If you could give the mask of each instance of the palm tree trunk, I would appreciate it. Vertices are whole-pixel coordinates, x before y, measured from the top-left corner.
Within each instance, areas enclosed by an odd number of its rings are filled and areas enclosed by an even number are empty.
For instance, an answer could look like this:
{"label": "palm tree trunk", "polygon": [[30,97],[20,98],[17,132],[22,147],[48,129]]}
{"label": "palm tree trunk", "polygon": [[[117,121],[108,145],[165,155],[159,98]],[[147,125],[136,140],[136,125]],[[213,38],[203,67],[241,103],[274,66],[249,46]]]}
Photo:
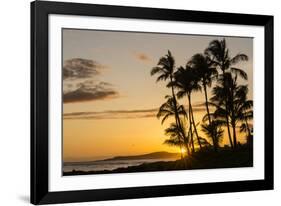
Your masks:
{"label": "palm tree trunk", "polygon": [[233,134],[233,138],[234,148],[238,147],[237,146],[237,142],[236,131],[236,126],[233,120],[232,122],[232,126]]}
{"label": "palm tree trunk", "polygon": [[194,127],[194,129],[197,139],[200,149],[202,149],[202,148],[199,137],[195,123],[194,118],[192,107],[191,102],[191,97],[189,93],[188,98],[189,102],[190,114],[190,118],[192,119],[192,123]]}
{"label": "palm tree trunk", "polygon": [[248,134],[249,138],[251,135],[251,133],[248,122],[246,119],[245,122]]}
{"label": "palm tree trunk", "polygon": [[190,156],[190,149],[188,144],[189,142],[189,138],[188,136],[185,140],[184,138],[184,144],[186,148],[188,156],[189,154]]}
{"label": "palm tree trunk", "polygon": [[211,124],[210,111],[209,113],[208,100],[207,89],[205,84],[203,84],[205,97],[205,104],[207,112],[209,123],[210,124]]}
{"label": "palm tree trunk", "polygon": [[[181,136],[184,138],[182,139],[186,139],[182,126],[180,120],[179,115],[177,109],[177,103],[175,94],[174,90],[174,86],[172,84],[171,90],[172,88],[172,95],[174,103],[175,111],[175,117],[176,125],[180,128]],[[172,83],[173,79],[172,76],[170,76],[170,80]]]}
{"label": "palm tree trunk", "polygon": [[192,149],[193,154],[195,151],[194,143],[193,136],[192,127],[190,127],[191,143]]}
{"label": "palm tree trunk", "polygon": [[230,115],[231,124],[233,132],[233,140],[234,150],[237,146],[237,142],[236,129],[236,115],[234,109],[233,97],[234,95],[233,89],[234,88],[230,87],[231,91],[230,90],[229,100],[230,101],[228,101],[230,105],[229,104],[229,108],[230,112],[229,112],[231,116]]}
{"label": "palm tree trunk", "polygon": [[[184,140],[186,139],[185,134],[182,127],[179,117],[179,115],[177,109],[177,103],[175,94],[174,90],[174,86],[172,84],[171,90],[172,88],[172,94],[175,110],[175,118],[176,124],[178,127],[179,129],[180,127],[180,137],[181,135]],[[170,76],[170,80],[172,83],[173,79],[172,76]]]}
{"label": "palm tree trunk", "polygon": [[226,117],[227,128],[228,132],[229,142],[231,146],[231,148],[233,148],[233,144],[231,135],[230,130],[230,128],[229,121],[227,113],[226,115],[225,119]]}
{"label": "palm tree trunk", "polygon": [[192,150],[193,153],[195,151],[194,146],[193,136],[192,127],[191,113],[190,106],[189,109],[189,132],[191,140]]}
{"label": "palm tree trunk", "polygon": [[[227,98],[225,98],[225,102],[226,112],[225,116],[226,120],[228,133],[229,141],[230,145],[233,150],[233,147],[234,149],[231,135],[229,122],[228,115],[228,111],[229,113]],[[223,80],[224,78],[223,82],[224,88],[226,88],[225,81],[225,73],[224,68],[221,68],[223,72]]]}
{"label": "palm tree trunk", "polygon": [[251,148],[253,145],[253,138],[251,134],[250,128],[249,127],[248,122],[249,121],[245,120],[246,127],[248,132],[247,143]]}
{"label": "palm tree trunk", "polygon": [[185,140],[184,145],[184,146],[186,149],[187,154],[190,155],[190,150],[187,142]]}
{"label": "palm tree trunk", "polygon": [[[209,123],[210,126],[211,124],[211,119],[209,109],[208,103],[208,99],[206,85],[204,82],[203,84],[205,96],[205,104],[207,112]],[[217,145],[215,144],[215,140],[212,134],[211,138],[212,138],[214,150],[217,151]]]}

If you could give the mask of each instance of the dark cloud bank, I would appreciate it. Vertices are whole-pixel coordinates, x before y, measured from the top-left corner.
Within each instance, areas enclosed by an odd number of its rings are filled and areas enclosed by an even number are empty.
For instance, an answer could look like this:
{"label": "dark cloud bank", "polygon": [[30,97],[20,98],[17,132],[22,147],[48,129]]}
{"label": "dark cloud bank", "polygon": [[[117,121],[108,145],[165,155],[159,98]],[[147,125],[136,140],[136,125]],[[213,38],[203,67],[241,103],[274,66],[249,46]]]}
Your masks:
{"label": "dark cloud bank", "polygon": [[99,75],[102,72],[100,71],[106,67],[92,60],[79,58],[74,58],[65,61],[63,68],[64,91],[63,96],[63,103],[73,103],[89,101],[102,100],[116,98],[120,95],[118,93],[113,87],[113,85],[107,82],[103,82],[95,80],[90,79],[94,77],[96,80]]}
{"label": "dark cloud bank", "polygon": [[76,79],[87,78],[100,74],[100,69],[103,67],[96,62],[92,60],[85,59],[79,58],[74,58],[72,59],[67,60],[64,62],[63,71],[63,79]]}
{"label": "dark cloud bank", "polygon": [[119,96],[117,91],[113,89],[112,89],[110,84],[105,82],[100,82],[96,84],[91,82],[85,82],[78,84],[78,89],[65,93],[64,93],[63,97],[64,103],[84,102],[86,101],[101,100],[115,98]]}

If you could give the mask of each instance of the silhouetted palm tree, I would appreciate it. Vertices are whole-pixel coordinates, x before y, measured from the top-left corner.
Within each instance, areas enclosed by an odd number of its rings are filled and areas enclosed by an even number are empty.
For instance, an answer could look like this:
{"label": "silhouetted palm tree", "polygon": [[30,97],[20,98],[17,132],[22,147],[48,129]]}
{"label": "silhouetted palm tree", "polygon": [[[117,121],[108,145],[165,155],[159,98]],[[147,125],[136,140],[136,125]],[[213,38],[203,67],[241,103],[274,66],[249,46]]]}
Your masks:
{"label": "silhouetted palm tree", "polygon": [[214,117],[221,117],[223,116],[228,117],[226,123],[228,127],[231,126],[233,135],[233,142],[235,148],[237,145],[237,141],[236,126],[239,121],[250,118],[251,112],[250,110],[253,104],[251,100],[247,100],[248,85],[238,85],[237,80],[237,74],[233,75],[227,71],[223,77],[219,78],[218,83],[220,83],[213,88],[213,92],[214,96],[210,99],[216,107],[216,111],[214,113]]}
{"label": "silhouetted palm tree", "polygon": [[189,127],[188,138],[190,139],[191,149],[192,147],[192,152],[195,152],[195,149],[193,135],[194,133],[192,127],[193,129],[192,117],[190,116],[192,116],[191,112],[191,108],[189,106],[188,108],[188,116],[190,117],[189,120]]}
{"label": "silhouetted palm tree", "polygon": [[[156,67],[152,68],[151,72],[151,76],[156,75],[154,74],[159,74],[159,76],[157,78],[156,82],[161,81],[169,81],[169,83],[174,81],[175,61],[175,60],[170,51],[168,49],[168,54],[164,55],[166,56],[161,57]],[[174,112],[176,124],[181,128],[179,115],[177,109],[177,100],[175,95],[174,86],[171,86],[172,94],[172,101],[174,105],[175,110]],[[184,134],[183,129],[180,130],[182,137]]]}
{"label": "silhouetted palm tree", "polygon": [[[177,110],[178,115],[184,117],[182,118],[187,118],[187,115],[185,110],[183,106],[178,104],[174,105],[174,101],[172,96],[167,95],[165,98],[167,99],[166,102],[161,105],[156,116],[158,117],[156,118],[161,118],[162,116],[161,124],[162,124],[170,117],[175,117],[175,114]],[[182,123],[182,121],[181,121],[177,124],[172,124],[170,127],[172,126],[174,134],[177,133],[179,134],[173,136],[173,138],[178,138],[177,142],[184,142],[186,146],[187,147],[188,147],[188,142],[187,137],[185,133],[184,127]],[[187,148],[186,149],[189,151],[189,149]]]}
{"label": "silhouetted palm tree", "polygon": [[202,130],[207,136],[213,140],[213,145],[215,149],[216,152],[219,147],[219,143],[221,143],[223,136],[223,131],[221,127],[222,126],[222,122],[219,121],[221,120],[215,120],[208,124],[201,124]]}
{"label": "silhouetted palm tree", "polygon": [[227,48],[225,39],[222,40],[214,40],[209,43],[209,45],[205,51],[205,55],[207,55],[211,62],[213,66],[215,66],[221,70],[223,74],[224,73],[228,71],[235,74],[240,75],[243,79],[247,80],[247,74],[242,70],[233,66],[242,61],[248,61],[248,56],[245,54],[238,54],[233,57],[230,57],[228,48]]}
{"label": "silhouetted palm tree", "polygon": [[[169,127],[165,129],[165,135],[169,136],[169,139],[166,139],[164,142],[164,144],[168,144],[167,145],[180,147],[180,150],[182,151],[183,146],[184,147],[185,147],[188,154],[190,154],[190,151],[188,145],[188,141],[187,139],[183,139],[181,135],[179,135],[180,133],[180,129],[175,123],[171,123]],[[181,153],[181,157],[183,158],[183,156],[182,152]]]}
{"label": "silhouetted palm tree", "polygon": [[[212,82],[217,75],[218,73],[215,67],[212,67],[212,64],[209,58],[206,56],[202,54],[195,54],[188,63],[189,66],[192,67],[195,73],[198,77],[199,78],[199,82],[202,86],[204,90],[205,102],[206,109],[208,117],[209,125],[211,125],[211,121],[209,108],[208,101],[207,87],[211,87],[212,83]],[[216,150],[215,141],[215,140],[216,139],[212,138],[213,145],[215,150]]]}
{"label": "silhouetted palm tree", "polygon": [[[216,124],[220,124],[217,126],[231,127],[231,125],[229,125],[230,120],[227,121],[226,119],[226,115],[229,119],[228,112],[226,109],[226,105],[225,104],[221,104],[215,103],[215,102],[212,97],[211,100],[213,102],[209,102],[210,105],[215,108],[214,112],[210,113],[210,118],[211,116],[212,121],[216,121]],[[208,120],[208,115],[206,114],[203,118],[203,122],[209,121]],[[232,140],[229,135],[229,142],[231,146],[232,144]]]}
{"label": "silhouetted palm tree", "polygon": [[225,126],[227,127],[229,142],[231,147],[233,148],[233,143],[230,131],[229,112],[228,103],[226,102],[230,99],[227,97],[228,93],[226,91],[225,82],[225,78],[223,77],[227,74],[222,74],[224,75],[219,75],[217,82],[217,84],[214,88],[213,86],[212,93],[213,95],[210,100],[211,100],[212,104],[216,109],[212,116],[216,119],[219,118],[221,119],[219,120],[225,120]]}
{"label": "silhouetted palm tree", "polygon": [[243,86],[239,86],[236,96],[239,96],[239,100],[240,100],[237,104],[237,117],[242,123],[240,126],[240,132],[246,132],[247,134],[247,141],[249,144],[252,140],[252,136],[251,129],[250,129],[248,121],[253,119],[253,109],[252,111],[253,105],[253,101],[247,99],[248,90],[248,86],[246,85],[241,85]]}
{"label": "silhouetted palm tree", "polygon": [[[210,42],[208,47],[205,51],[205,53],[209,58],[214,66],[221,70],[223,78],[224,79],[225,75],[226,72],[230,72],[240,76],[241,77],[246,80],[247,80],[247,74],[242,70],[236,67],[234,67],[234,65],[242,61],[246,61],[248,60],[248,56],[244,54],[238,54],[232,58],[229,55],[229,51],[226,45],[226,43],[225,39],[221,40],[214,40]],[[229,136],[231,147],[233,147],[233,145],[231,138],[228,116],[225,116],[227,123],[228,136]],[[226,81],[224,81],[223,86],[224,89],[227,90],[227,88]],[[228,100],[228,95],[225,95],[225,100],[224,98],[225,104]],[[226,106],[226,110],[228,111],[229,109],[227,103]],[[227,111],[226,115],[229,113]],[[223,92],[227,93],[227,91]],[[236,146],[236,142],[235,144],[234,146]]]}
{"label": "silhouetted palm tree", "polygon": [[205,148],[206,147],[212,146],[207,139],[203,138],[204,137],[199,137],[199,139],[202,146],[203,144]]}
{"label": "silhouetted palm tree", "polygon": [[[194,128],[194,131],[196,135],[200,149],[202,148],[201,144],[199,140],[199,137],[195,123],[192,106],[191,100],[191,96],[192,92],[198,91],[201,90],[201,86],[198,83],[198,77],[195,73],[193,69],[187,65],[186,68],[180,67],[178,69],[176,73],[175,74],[175,81],[167,85],[170,86],[174,86],[178,89],[177,96],[178,98],[182,98],[187,95],[188,101],[189,114],[190,128],[190,134],[192,134],[192,124]],[[193,141],[193,139],[191,136],[191,141]]]}
{"label": "silhouetted palm tree", "polygon": [[183,115],[186,119],[187,117],[187,115],[183,106],[184,105],[179,105],[178,103],[174,104],[174,100],[172,96],[167,95],[165,98],[166,98],[166,102],[161,105],[156,116],[158,117],[156,118],[161,118],[162,116],[161,124],[162,124],[170,117],[174,117],[176,112],[177,112],[178,115]]}

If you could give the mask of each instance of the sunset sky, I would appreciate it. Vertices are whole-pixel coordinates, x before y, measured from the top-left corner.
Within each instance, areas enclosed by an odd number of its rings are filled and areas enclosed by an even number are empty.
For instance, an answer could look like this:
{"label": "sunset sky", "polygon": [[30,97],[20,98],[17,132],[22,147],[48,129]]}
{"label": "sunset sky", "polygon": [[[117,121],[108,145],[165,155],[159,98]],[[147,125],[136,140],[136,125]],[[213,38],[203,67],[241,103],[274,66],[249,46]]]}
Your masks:
{"label": "sunset sky", "polygon": [[[165,82],[155,83],[156,76],[150,76],[151,68],[156,65],[160,57],[164,56],[170,50],[176,61],[177,66],[185,65],[192,55],[203,52],[210,42],[215,39],[222,39],[222,37],[142,33],[63,29],[63,93],[64,98],[63,109],[63,154],[64,161],[82,161],[100,159],[120,155],[130,155],[141,154],[159,151],[179,152],[179,148],[173,148],[162,144],[165,139],[164,129],[169,125],[169,121],[163,125],[155,116],[160,105],[165,101],[164,97],[171,94],[171,90],[165,87]],[[253,64],[253,38],[234,38],[226,37],[227,45],[230,50],[230,57],[240,52],[249,55],[249,61],[238,66],[247,72],[249,80],[241,83],[249,85],[249,99],[253,98],[252,90]],[[205,100],[202,92],[192,94],[196,123],[201,121],[206,108],[199,105]],[[186,105],[188,100],[184,97],[179,103]],[[228,144],[226,136],[223,144]],[[210,89],[208,91],[209,98],[211,95]],[[200,126],[198,130],[201,135]]]}

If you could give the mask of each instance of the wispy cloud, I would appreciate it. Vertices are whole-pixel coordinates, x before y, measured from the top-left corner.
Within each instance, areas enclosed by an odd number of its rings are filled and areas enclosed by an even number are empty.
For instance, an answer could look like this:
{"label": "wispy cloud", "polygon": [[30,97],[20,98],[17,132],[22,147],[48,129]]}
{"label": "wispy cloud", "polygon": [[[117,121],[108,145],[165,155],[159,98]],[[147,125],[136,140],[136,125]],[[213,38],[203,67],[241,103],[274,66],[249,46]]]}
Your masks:
{"label": "wispy cloud", "polygon": [[157,114],[158,109],[142,109],[138,110],[110,110],[98,112],[83,112],[65,113],[64,115],[64,119],[94,119],[98,120],[103,119],[128,119],[143,118],[156,117],[156,112]]}
{"label": "wispy cloud", "polygon": [[151,60],[151,58],[149,57],[150,56],[142,52],[135,52],[133,53],[136,59],[140,61],[146,62],[150,62]]}
{"label": "wispy cloud", "polygon": [[[150,109],[145,109],[125,110],[110,110],[95,112],[96,111],[84,112],[64,113],[64,119],[70,119],[68,120],[79,119],[83,119],[87,120],[92,119],[98,120],[105,119],[126,119],[147,118],[152,118],[150,117],[156,118],[156,115],[158,111],[158,108],[154,108]],[[205,107],[204,106],[200,106],[194,105],[193,110],[194,112],[198,112],[205,111]],[[185,106],[186,110],[189,108]]]}

